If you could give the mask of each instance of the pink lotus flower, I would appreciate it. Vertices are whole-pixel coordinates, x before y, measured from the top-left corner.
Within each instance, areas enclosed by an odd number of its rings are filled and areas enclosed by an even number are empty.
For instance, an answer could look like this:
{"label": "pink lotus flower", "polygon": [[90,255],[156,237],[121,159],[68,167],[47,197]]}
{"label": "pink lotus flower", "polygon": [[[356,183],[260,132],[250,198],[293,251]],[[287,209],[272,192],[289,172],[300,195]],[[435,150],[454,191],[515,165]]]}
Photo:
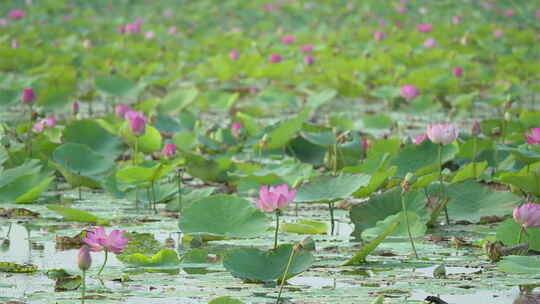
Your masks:
{"label": "pink lotus flower", "polygon": [[478,121],[474,121],[472,126],[471,129],[471,134],[473,135],[477,135],[481,133],[481,127],[479,122]]}
{"label": "pink lotus flower", "polygon": [[505,11],[504,10],[504,15],[506,15],[508,17],[512,17],[513,15],[513,10],[509,9]]}
{"label": "pink lotus flower", "polygon": [[256,206],[263,211],[267,212],[271,212],[277,209],[284,209],[294,200],[296,192],[294,188],[289,191],[287,184],[283,184],[278,186],[274,187],[261,186],[259,193],[259,200],[256,201]]}
{"label": "pink lotus flower", "polygon": [[128,24],[124,26],[124,33],[129,34],[136,34],[140,32],[140,25],[135,23],[131,23],[133,24]]}
{"label": "pink lotus flower", "polygon": [[417,26],[417,30],[423,33],[427,33],[431,32],[433,27],[432,24],[421,24]]}
{"label": "pink lotus flower", "polygon": [[433,38],[427,38],[424,42],[424,47],[427,48],[435,48],[437,45],[437,41]]}
{"label": "pink lotus flower", "polygon": [[415,137],[415,144],[418,145],[425,141],[428,137],[425,133],[424,135],[420,135]]}
{"label": "pink lotus flower", "polygon": [[513,217],[516,222],[523,228],[536,227],[540,227],[540,205],[532,202],[528,202],[514,209],[513,213]]}
{"label": "pink lotus flower", "polygon": [[77,259],[79,270],[80,268],[83,272],[89,269],[91,265],[92,261],[89,247],[86,245],[84,245],[80,248]]}
{"label": "pink lotus flower", "polygon": [[396,22],[394,23],[396,24],[394,24],[396,28],[402,29],[401,28],[404,26],[398,21]]}
{"label": "pink lotus flower", "polygon": [[168,28],[167,32],[169,35],[173,35],[177,34],[177,28],[176,26],[172,26]]}
{"label": "pink lotus flower", "polygon": [[29,105],[33,104],[34,100],[35,100],[36,96],[33,90],[34,89],[28,88],[26,89],[24,89],[21,96],[21,101],[25,104]]}
{"label": "pink lotus flower", "polygon": [[167,144],[164,148],[162,152],[164,156],[168,158],[172,158],[176,155],[177,149],[177,147],[173,144]]}
{"label": "pink lotus flower", "polygon": [[294,36],[290,35],[286,35],[281,38],[282,43],[285,44],[291,44],[295,42],[296,40]]}
{"label": "pink lotus flower", "polygon": [[25,12],[22,10],[11,10],[8,14],[7,16],[9,19],[18,20],[22,19],[25,15]]}
{"label": "pink lotus flower", "polygon": [[379,41],[385,39],[386,36],[384,32],[382,31],[376,31],[373,36],[375,40]]}
{"label": "pink lotus flower", "polygon": [[240,54],[238,50],[234,49],[235,50],[231,50],[231,52],[229,54],[229,59],[232,60],[237,60],[239,58]]}
{"label": "pink lotus flower", "polygon": [[130,109],[127,105],[121,104],[117,105],[116,104],[115,111],[116,116],[120,117],[124,117],[126,113],[126,112],[130,111]]}
{"label": "pink lotus flower", "polygon": [[33,128],[32,128],[34,132],[39,133],[43,132],[43,131],[45,128],[45,126],[43,122],[41,120],[40,122],[36,122],[33,126]]}
{"label": "pink lotus flower", "polygon": [[404,7],[399,7],[396,9],[399,14],[405,14],[406,12],[406,8]]}
{"label": "pink lotus flower", "polygon": [[239,138],[241,129],[242,128],[242,124],[239,122],[233,122],[231,126],[231,133],[235,138]]}
{"label": "pink lotus flower", "polygon": [[540,10],[536,10],[535,13],[535,14],[538,20],[539,19],[540,21]]}
{"label": "pink lotus flower", "polygon": [[55,117],[51,116],[43,120],[43,124],[48,128],[54,128],[56,125],[57,121]]}
{"label": "pink lotus flower", "polygon": [[365,151],[370,147],[371,140],[367,138],[361,138],[361,148],[364,152]]}
{"label": "pink lotus flower", "polygon": [[459,66],[457,66],[453,68],[453,76],[454,76],[458,78],[462,77],[463,75],[463,69]]}
{"label": "pink lotus flower", "polygon": [[439,144],[449,144],[456,140],[459,132],[457,128],[452,124],[432,124],[427,127],[427,135],[430,140],[434,143]]}
{"label": "pink lotus flower", "polygon": [[262,4],[261,7],[262,10],[266,12],[270,12],[275,10],[275,8],[270,4]]}
{"label": "pink lotus flower", "polygon": [[141,111],[137,111],[129,109],[125,112],[124,117],[124,119],[131,121],[132,120],[136,118],[136,117],[140,117],[144,119],[144,113]]}
{"label": "pink lotus flower", "polygon": [[90,250],[95,252],[104,250],[112,252],[118,254],[126,248],[126,244],[132,239],[123,237],[126,231],[114,230],[113,229],[109,235],[106,234],[104,227],[94,227],[92,232],[87,232],[86,237],[81,240],[89,246],[90,246]]}
{"label": "pink lotus flower", "polygon": [[20,44],[18,40],[14,39],[11,42],[11,48],[16,49],[20,47]]}
{"label": "pink lotus flower", "polygon": [[312,65],[314,62],[314,57],[311,55],[306,55],[304,58],[304,63],[307,65]]}
{"label": "pink lotus flower", "polygon": [[77,115],[79,113],[80,107],[79,103],[78,102],[74,102],[72,105],[72,111],[74,115]]}
{"label": "pink lotus flower", "polygon": [[411,100],[418,96],[419,94],[419,90],[415,87],[411,85],[403,85],[400,89],[400,96],[406,99],[407,100]]}
{"label": "pink lotus flower", "polygon": [[386,26],[386,23],[384,19],[379,19],[378,23],[379,25],[379,26],[383,27]]}
{"label": "pink lotus flower", "polygon": [[87,39],[86,38],[83,42],[83,47],[86,49],[92,48],[93,44],[91,40]]}
{"label": "pink lotus flower", "polygon": [[307,44],[300,46],[300,51],[304,53],[308,52],[313,51],[314,47],[312,44]]}
{"label": "pink lotus flower", "polygon": [[530,129],[531,133],[524,133],[524,135],[527,139],[527,143],[530,145],[536,145],[540,144],[540,128],[532,128]]}
{"label": "pink lotus flower", "polygon": [[146,31],[144,35],[145,38],[147,39],[151,39],[155,38],[155,32],[153,31]]}
{"label": "pink lotus flower", "polygon": [[269,58],[270,62],[273,63],[278,63],[282,61],[282,56],[278,54],[271,54]]}
{"label": "pink lotus flower", "polygon": [[138,137],[144,135],[146,127],[146,120],[141,116],[135,116],[130,122],[130,128],[133,134]]}
{"label": "pink lotus flower", "polygon": [[483,2],[482,5],[485,7],[483,8],[489,9],[493,7],[494,5],[494,3],[492,2],[485,1],[487,2]]}
{"label": "pink lotus flower", "polygon": [[497,39],[501,38],[504,34],[505,33],[501,30],[495,30],[494,35],[495,38]]}
{"label": "pink lotus flower", "polygon": [[455,15],[457,16],[452,16],[452,23],[456,25],[461,23],[462,19],[461,16],[459,16]]}

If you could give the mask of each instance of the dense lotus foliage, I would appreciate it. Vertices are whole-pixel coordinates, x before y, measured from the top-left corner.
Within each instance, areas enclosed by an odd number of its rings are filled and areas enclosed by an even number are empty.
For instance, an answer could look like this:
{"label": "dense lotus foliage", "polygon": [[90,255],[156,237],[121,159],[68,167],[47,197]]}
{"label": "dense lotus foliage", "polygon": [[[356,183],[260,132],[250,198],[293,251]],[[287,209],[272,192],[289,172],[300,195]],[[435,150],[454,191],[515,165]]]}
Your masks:
{"label": "dense lotus foliage", "polygon": [[537,103],[540,86],[540,4],[535,1],[397,0],[387,1],[229,0],[225,1],[95,0],[2,0],[0,14],[0,303],[103,303],[155,301],[173,303],[537,303],[540,280],[540,108]]}

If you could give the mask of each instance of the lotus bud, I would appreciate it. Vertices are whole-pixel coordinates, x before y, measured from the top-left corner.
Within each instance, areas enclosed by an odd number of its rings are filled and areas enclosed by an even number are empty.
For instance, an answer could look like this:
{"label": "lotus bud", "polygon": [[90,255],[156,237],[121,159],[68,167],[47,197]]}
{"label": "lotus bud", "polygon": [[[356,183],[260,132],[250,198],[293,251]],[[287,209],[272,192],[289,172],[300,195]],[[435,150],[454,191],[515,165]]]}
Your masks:
{"label": "lotus bud", "polygon": [[146,121],[143,117],[139,116],[136,117],[130,121],[130,128],[134,135],[138,137],[144,135],[145,131]]}
{"label": "lotus bud", "polygon": [[513,217],[516,222],[517,223],[524,228],[536,227],[540,227],[540,205],[532,202],[528,202],[514,209],[513,213]]}
{"label": "lotus bud", "polygon": [[415,87],[411,85],[403,85],[400,89],[400,96],[407,100],[411,100],[418,96],[419,94],[419,90]]}
{"label": "lotus bud", "polygon": [[453,76],[457,78],[459,78],[463,76],[463,71],[462,67],[458,66],[456,66],[455,68],[454,66],[453,72]]}
{"label": "lotus bud", "polygon": [[72,105],[72,111],[74,115],[77,115],[79,113],[80,107],[79,103],[78,102],[74,102]]}
{"label": "lotus bud", "polygon": [[310,55],[308,55],[304,57],[304,61],[306,65],[312,65],[314,62],[314,57]]}
{"label": "lotus bud", "polygon": [[21,101],[25,104],[32,105],[36,97],[35,93],[34,93],[33,89],[29,88],[25,89],[24,89],[21,97]]}
{"label": "lotus bud", "polygon": [[427,133],[428,138],[434,143],[439,144],[449,144],[456,140],[458,136],[458,129],[452,124],[435,124],[427,126]]}
{"label": "lotus bud", "polygon": [[167,144],[164,148],[162,152],[165,157],[169,158],[169,159],[174,157],[175,156],[177,151],[177,147],[173,144]]}
{"label": "lotus bud", "polygon": [[479,122],[478,121],[474,121],[471,129],[471,134],[473,135],[477,135],[481,133],[481,127]]}
{"label": "lotus bud", "polygon": [[278,63],[282,61],[282,56],[278,54],[271,54],[269,58],[270,62],[273,63]]}
{"label": "lotus bud", "polygon": [[42,121],[47,128],[54,128],[56,125],[57,121],[55,117],[51,116]]}
{"label": "lotus bud", "polygon": [[505,112],[504,117],[505,121],[511,121],[512,117],[511,113],[509,112]]}
{"label": "lotus bud", "polygon": [[242,124],[239,122],[233,122],[231,128],[231,133],[235,138],[239,138],[241,129],[242,128]]}
{"label": "lotus bud", "polygon": [[83,271],[85,271],[89,269],[91,265],[92,261],[89,248],[87,245],[83,245],[80,249],[78,255],[78,267]]}
{"label": "lotus bud", "polygon": [[233,50],[229,53],[229,59],[232,60],[237,60],[239,58],[240,54],[238,50],[235,49]]}

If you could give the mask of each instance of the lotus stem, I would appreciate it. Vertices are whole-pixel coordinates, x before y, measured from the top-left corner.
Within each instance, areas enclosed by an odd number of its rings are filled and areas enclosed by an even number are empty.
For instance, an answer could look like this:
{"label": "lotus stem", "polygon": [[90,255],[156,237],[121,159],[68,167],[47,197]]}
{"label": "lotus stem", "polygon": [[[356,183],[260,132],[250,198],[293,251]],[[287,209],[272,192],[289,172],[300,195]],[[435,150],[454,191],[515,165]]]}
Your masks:
{"label": "lotus stem", "polygon": [[[439,173],[440,193],[440,197],[441,197],[440,201],[444,200],[445,191],[444,187],[442,171],[443,171],[442,162],[442,151],[443,145],[439,143],[438,153]],[[446,222],[446,225],[449,225],[449,221],[450,222],[447,208],[445,205],[444,209]]]}
{"label": "lotus stem", "polygon": [[136,136],[135,140],[134,149],[134,153],[132,161],[134,167],[136,164],[136,159],[138,151],[138,139]]}
{"label": "lotus stem", "polygon": [[522,235],[525,229],[522,225],[520,228],[520,230],[518,234],[517,243],[516,245],[519,245],[520,244],[522,239]]}
{"label": "lotus stem", "polygon": [[277,249],[278,244],[278,240],[279,222],[279,213],[280,213],[279,209],[276,209],[276,226],[274,240],[274,249]]}
{"label": "lotus stem", "polygon": [[475,160],[476,160],[477,148],[477,140],[476,136],[473,140],[473,156],[472,160],[473,164],[473,173],[476,179],[477,173],[477,168]]}
{"label": "lotus stem", "polygon": [[105,257],[104,262],[100,268],[97,275],[100,276],[107,262],[108,258],[108,250],[105,250]]}
{"label": "lotus stem", "polygon": [[153,206],[154,212],[157,213],[157,204],[155,190],[155,182],[152,182],[151,186],[151,190]]}
{"label": "lotus stem", "polygon": [[334,206],[333,202],[329,202],[329,207],[331,222],[331,235],[333,235],[334,231],[335,224],[334,213]]}
{"label": "lotus stem", "polygon": [[181,212],[182,208],[182,172],[181,170],[177,170],[177,180],[178,198],[178,203],[179,209]]}
{"label": "lotus stem", "polygon": [[31,103],[29,106],[29,114],[30,128],[28,131],[27,142],[27,146],[30,159],[32,156],[32,132],[33,112],[32,110],[33,108]]}
{"label": "lotus stem", "polygon": [[416,259],[419,259],[419,257],[416,250],[413,238],[411,233],[409,220],[408,217],[406,205],[405,200],[405,194],[403,191],[401,194],[401,198],[402,208],[404,215],[406,223],[408,235],[411,245],[412,248],[415,255]]}
{"label": "lotus stem", "polygon": [[281,281],[280,288],[277,299],[276,304],[279,304],[284,286],[286,279],[286,277],[288,274],[289,269],[292,262],[295,250],[295,246],[292,246],[290,255]]}
{"label": "lotus stem", "polygon": [[81,299],[81,304],[84,304],[85,295],[86,289],[86,281],[85,283],[86,277],[86,272],[84,269],[82,272],[82,282]]}

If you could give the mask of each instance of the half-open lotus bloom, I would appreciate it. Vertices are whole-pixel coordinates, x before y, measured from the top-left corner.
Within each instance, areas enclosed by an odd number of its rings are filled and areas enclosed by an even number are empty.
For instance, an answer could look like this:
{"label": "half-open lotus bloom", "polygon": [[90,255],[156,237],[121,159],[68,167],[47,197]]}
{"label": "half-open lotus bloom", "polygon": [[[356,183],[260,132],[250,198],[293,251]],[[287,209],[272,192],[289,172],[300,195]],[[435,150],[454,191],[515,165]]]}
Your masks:
{"label": "half-open lotus bloom", "polygon": [[123,237],[126,231],[114,230],[113,229],[109,235],[106,235],[105,228],[101,226],[102,227],[94,227],[92,232],[87,232],[86,237],[81,240],[89,246],[91,251],[100,251],[104,250],[112,252],[116,254],[120,253],[125,249],[127,244],[132,239]]}
{"label": "half-open lotus bloom", "polygon": [[120,117],[124,117],[125,113],[129,111],[131,109],[126,105],[120,104],[115,106],[115,112],[116,116]]}
{"label": "half-open lotus bloom", "polygon": [[168,158],[172,158],[176,155],[177,149],[177,147],[173,144],[167,144],[164,148],[162,152],[164,156]]}
{"label": "half-open lotus bloom", "polygon": [[431,32],[432,28],[433,28],[432,24],[421,24],[417,26],[417,30],[423,33],[427,33]]}
{"label": "half-open lotus bloom", "polygon": [[540,144],[540,128],[532,128],[530,129],[531,133],[526,133],[525,131],[524,135],[527,139],[527,143],[530,145],[536,145]]}
{"label": "half-open lotus bloom", "polygon": [[289,190],[287,184],[283,184],[275,187],[261,186],[259,193],[259,200],[256,201],[256,206],[263,211],[267,212],[271,212],[277,209],[283,209],[287,207],[295,198],[296,190],[295,188]]}
{"label": "half-open lotus bloom", "polygon": [[137,111],[129,109],[124,113],[124,119],[131,121],[137,117],[145,118],[144,117],[144,113],[141,111]]}
{"label": "half-open lotus bloom", "polygon": [[314,50],[314,46],[311,44],[306,44],[301,46],[300,47],[300,51],[306,53],[304,52],[309,52]]}
{"label": "half-open lotus bloom", "polygon": [[427,38],[424,42],[424,47],[427,48],[433,48],[437,47],[437,41],[433,38]]}
{"label": "half-open lotus bloom", "polygon": [[471,129],[471,134],[473,135],[477,135],[481,133],[481,127],[479,122],[478,121],[474,121],[472,126]]}
{"label": "half-open lotus bloom", "polygon": [[404,99],[411,100],[418,96],[419,94],[419,90],[415,87],[411,85],[403,85],[400,89],[400,96],[404,98]]}
{"label": "half-open lotus bloom", "polygon": [[43,132],[43,131],[45,128],[45,126],[43,122],[38,122],[34,124],[32,129],[33,129],[34,132],[39,133]]}
{"label": "half-open lotus bloom", "polygon": [[496,30],[494,33],[494,37],[497,39],[501,38],[504,34],[505,33],[501,30]]}
{"label": "half-open lotus bloom", "polygon": [[33,89],[29,88],[25,89],[24,89],[21,96],[21,101],[25,104],[31,105],[34,101],[36,97],[35,93],[34,93]]}
{"label": "half-open lotus bloom", "polygon": [[8,18],[15,20],[17,20],[21,19],[25,16],[25,12],[22,10],[11,10],[8,14]]}
{"label": "half-open lotus bloom", "polygon": [[80,249],[78,255],[78,259],[77,259],[79,270],[80,268],[83,272],[89,269],[91,265],[92,261],[90,253],[90,249],[87,245],[83,245]]}
{"label": "half-open lotus bloom", "polygon": [[43,120],[44,125],[49,128],[54,128],[56,125],[57,121],[55,117],[51,116]]}
{"label": "half-open lotus bloom", "polygon": [[459,132],[457,128],[452,124],[448,124],[435,124],[427,126],[427,135],[430,140],[434,143],[439,144],[449,144],[453,142],[457,137]]}
{"label": "half-open lotus bloom", "polygon": [[373,36],[375,40],[379,41],[385,39],[386,36],[384,32],[382,31],[376,31]]}
{"label": "half-open lotus bloom", "polygon": [[241,129],[242,128],[242,124],[239,122],[233,122],[231,126],[231,133],[235,138],[239,138]]}
{"label": "half-open lotus bloom", "polygon": [[281,62],[282,58],[282,56],[278,54],[271,54],[269,58],[270,62],[273,63],[277,63]]}
{"label": "half-open lotus bloom", "polygon": [[524,228],[536,227],[540,227],[540,205],[532,202],[528,202],[514,209],[513,213],[513,217],[516,222],[517,223]]}
{"label": "half-open lotus bloom", "polygon": [[232,60],[237,60],[239,58],[240,54],[238,50],[232,50],[229,54],[229,59]]}
{"label": "half-open lotus bloom", "polygon": [[285,35],[287,36],[283,36],[281,40],[283,44],[291,44],[295,42],[296,41],[294,36],[290,35]]}
{"label": "half-open lotus bloom", "polygon": [[457,66],[453,68],[453,76],[457,77],[458,78],[462,77],[463,75],[463,71],[462,67],[458,66]]}
{"label": "half-open lotus bloom", "polygon": [[146,127],[146,121],[143,117],[139,116],[136,117],[130,121],[130,128],[133,134],[138,137],[144,135]]}
{"label": "half-open lotus bloom", "polygon": [[312,65],[314,62],[314,57],[311,55],[306,55],[304,58],[304,63],[307,65]]}
{"label": "half-open lotus bloom", "polygon": [[415,137],[415,144],[418,145],[422,143],[422,142],[428,138],[428,137],[425,133],[424,135],[420,135]]}

